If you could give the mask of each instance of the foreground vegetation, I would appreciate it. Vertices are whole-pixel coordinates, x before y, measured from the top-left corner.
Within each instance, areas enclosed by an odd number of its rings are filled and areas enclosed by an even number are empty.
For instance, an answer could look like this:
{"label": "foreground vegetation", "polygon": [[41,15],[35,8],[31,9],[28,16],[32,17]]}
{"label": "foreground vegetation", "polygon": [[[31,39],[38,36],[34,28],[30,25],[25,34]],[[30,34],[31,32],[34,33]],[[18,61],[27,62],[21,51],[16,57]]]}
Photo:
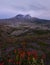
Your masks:
{"label": "foreground vegetation", "polygon": [[[36,30],[29,28],[24,28],[26,27],[22,28],[21,27],[19,28],[15,28],[7,26],[0,26],[0,65],[8,65],[6,64],[11,65],[48,65],[46,64],[50,65],[50,61],[49,63],[50,59],[50,30],[38,30],[34,29]],[[27,31],[18,35],[16,35],[12,34],[14,35],[11,34],[15,31],[18,32],[16,31],[21,30],[19,31],[23,30],[21,31],[25,30],[23,31],[27,30]],[[15,33],[17,34],[19,33],[17,33]]]}

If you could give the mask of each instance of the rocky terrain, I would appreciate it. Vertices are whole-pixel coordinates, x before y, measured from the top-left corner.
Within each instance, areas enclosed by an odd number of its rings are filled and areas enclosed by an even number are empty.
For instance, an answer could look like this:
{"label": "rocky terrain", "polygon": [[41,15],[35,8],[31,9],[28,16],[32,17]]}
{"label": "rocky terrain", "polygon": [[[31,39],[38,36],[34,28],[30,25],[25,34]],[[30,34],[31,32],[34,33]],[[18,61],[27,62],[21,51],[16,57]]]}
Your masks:
{"label": "rocky terrain", "polygon": [[8,52],[10,52],[16,48],[16,49],[21,48],[23,49],[24,47],[24,50],[28,51],[35,50],[37,51],[39,56],[43,54],[47,55],[46,56],[45,65],[50,65],[50,21],[49,20],[45,20],[34,18],[28,15],[25,16],[21,15],[16,15],[18,16],[8,19],[0,20],[0,57],[2,57],[8,54],[10,53]]}

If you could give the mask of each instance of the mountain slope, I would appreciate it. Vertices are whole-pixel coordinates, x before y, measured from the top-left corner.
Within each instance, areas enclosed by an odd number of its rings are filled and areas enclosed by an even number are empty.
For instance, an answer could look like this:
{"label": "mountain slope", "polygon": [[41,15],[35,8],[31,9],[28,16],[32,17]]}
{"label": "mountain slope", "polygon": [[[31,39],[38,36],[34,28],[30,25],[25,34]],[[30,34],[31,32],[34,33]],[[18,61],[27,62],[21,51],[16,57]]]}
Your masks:
{"label": "mountain slope", "polygon": [[31,15],[26,15],[18,14],[17,16],[7,19],[0,19],[0,24],[16,24],[17,22],[20,23],[18,22],[24,23],[22,22],[27,23],[31,23],[44,24],[50,24],[50,20],[39,19],[34,17],[29,16]]}

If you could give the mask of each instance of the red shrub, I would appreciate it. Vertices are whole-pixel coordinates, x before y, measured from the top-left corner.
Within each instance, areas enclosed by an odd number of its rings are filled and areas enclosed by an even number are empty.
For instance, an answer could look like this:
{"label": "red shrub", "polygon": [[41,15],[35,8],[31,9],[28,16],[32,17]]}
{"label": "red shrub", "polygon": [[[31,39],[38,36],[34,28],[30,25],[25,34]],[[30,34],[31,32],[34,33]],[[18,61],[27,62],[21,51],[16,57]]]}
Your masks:
{"label": "red shrub", "polygon": [[28,51],[27,54],[29,56],[32,54],[31,51]]}
{"label": "red shrub", "polygon": [[41,58],[43,59],[46,59],[46,55],[44,54],[43,53]]}
{"label": "red shrub", "polygon": [[18,48],[18,52],[19,56],[22,50],[21,48]]}
{"label": "red shrub", "polygon": [[28,55],[28,60],[30,60],[30,57]]}
{"label": "red shrub", "polygon": [[1,63],[0,64],[0,65],[4,65],[4,62],[3,62]]}
{"label": "red shrub", "polygon": [[12,59],[8,59],[9,64],[11,61],[12,63]]}
{"label": "red shrub", "polygon": [[25,52],[23,50],[20,54],[20,58],[24,58],[25,54]]}
{"label": "red shrub", "polygon": [[14,49],[14,53],[16,53],[16,49]]}
{"label": "red shrub", "polygon": [[34,58],[37,59],[38,58],[38,54],[36,50],[33,50],[32,53]]}
{"label": "red shrub", "polygon": [[15,63],[18,65],[20,65],[20,61],[19,61]]}

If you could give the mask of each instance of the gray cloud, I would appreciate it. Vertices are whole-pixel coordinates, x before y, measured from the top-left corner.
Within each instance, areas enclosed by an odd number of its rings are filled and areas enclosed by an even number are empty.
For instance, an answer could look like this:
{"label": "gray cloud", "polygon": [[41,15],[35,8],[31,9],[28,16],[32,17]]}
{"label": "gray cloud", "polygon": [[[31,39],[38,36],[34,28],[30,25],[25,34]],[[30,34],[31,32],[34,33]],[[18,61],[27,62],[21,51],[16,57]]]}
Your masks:
{"label": "gray cloud", "polygon": [[11,17],[15,16],[15,15],[20,13],[25,14],[30,14],[32,16],[42,18],[50,19],[50,0],[0,0],[0,18],[2,14],[3,16],[7,17]]}

